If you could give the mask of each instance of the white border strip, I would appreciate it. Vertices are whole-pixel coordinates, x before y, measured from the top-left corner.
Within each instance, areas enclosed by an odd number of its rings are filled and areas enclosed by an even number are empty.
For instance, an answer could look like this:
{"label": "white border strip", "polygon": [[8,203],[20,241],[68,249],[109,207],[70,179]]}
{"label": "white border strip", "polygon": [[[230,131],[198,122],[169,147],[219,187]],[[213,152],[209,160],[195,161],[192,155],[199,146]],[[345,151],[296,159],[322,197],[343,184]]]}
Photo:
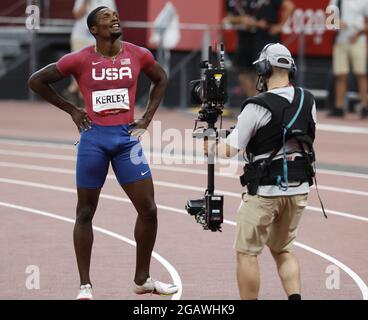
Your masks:
{"label": "white border strip", "polygon": [[[167,260],[153,250],[152,256],[166,268],[173,280],[173,281],[179,288],[178,292],[172,296],[172,300],[180,300],[182,293],[182,282],[180,277],[178,273],[174,267]],[[34,209],[27,207],[17,205],[0,201],[0,206],[6,207],[30,213],[39,215],[58,220],[74,224],[75,220],[59,215],[44,211]],[[93,226],[94,230],[109,236],[125,242],[132,246],[136,247],[136,242],[130,239],[101,227]]]}

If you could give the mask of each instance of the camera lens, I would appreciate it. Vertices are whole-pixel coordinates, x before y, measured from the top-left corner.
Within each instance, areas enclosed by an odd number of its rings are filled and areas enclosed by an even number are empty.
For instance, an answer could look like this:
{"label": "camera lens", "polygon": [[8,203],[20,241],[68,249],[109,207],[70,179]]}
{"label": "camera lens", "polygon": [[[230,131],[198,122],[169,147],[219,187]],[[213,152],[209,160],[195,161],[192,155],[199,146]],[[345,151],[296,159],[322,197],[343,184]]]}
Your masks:
{"label": "camera lens", "polygon": [[191,103],[194,104],[200,104],[203,102],[201,98],[201,80],[195,80],[190,82],[190,89]]}

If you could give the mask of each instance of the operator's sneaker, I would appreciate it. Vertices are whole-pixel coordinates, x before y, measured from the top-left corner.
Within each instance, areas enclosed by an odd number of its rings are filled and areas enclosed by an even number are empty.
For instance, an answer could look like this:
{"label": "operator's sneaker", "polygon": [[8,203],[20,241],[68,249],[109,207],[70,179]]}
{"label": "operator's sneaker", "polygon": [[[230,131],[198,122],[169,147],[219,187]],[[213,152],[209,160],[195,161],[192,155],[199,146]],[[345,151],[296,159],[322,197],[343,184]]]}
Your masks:
{"label": "operator's sneaker", "polygon": [[146,282],[142,285],[138,285],[134,283],[134,292],[137,294],[146,294],[148,293],[161,295],[166,296],[172,295],[178,292],[179,289],[177,285],[172,284],[168,284],[155,280],[151,278],[147,278]]}
{"label": "operator's sneaker", "polygon": [[92,288],[90,284],[85,284],[87,285],[81,285],[80,288],[78,296],[77,295],[76,300],[93,300],[93,295]]}

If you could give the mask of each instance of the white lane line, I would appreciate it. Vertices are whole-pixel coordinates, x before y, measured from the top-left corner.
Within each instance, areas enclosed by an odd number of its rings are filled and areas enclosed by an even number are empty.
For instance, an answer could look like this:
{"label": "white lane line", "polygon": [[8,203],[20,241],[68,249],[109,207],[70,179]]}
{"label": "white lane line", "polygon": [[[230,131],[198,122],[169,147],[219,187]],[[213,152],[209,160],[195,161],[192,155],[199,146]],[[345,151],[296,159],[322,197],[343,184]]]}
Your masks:
{"label": "white lane line", "polygon": [[[48,167],[42,166],[21,164],[5,162],[0,162],[0,167],[6,167],[47,172],[52,172],[64,174],[75,175],[75,170],[52,167]],[[197,186],[179,184],[157,180],[155,180],[153,185],[156,185],[170,188],[174,188],[193,191],[197,191],[203,193],[203,187],[195,187]],[[339,211],[328,209],[324,210],[329,214],[357,220],[368,222],[368,218],[361,216]],[[216,192],[228,196],[236,198],[240,200],[240,193],[236,193],[223,190],[216,190]],[[312,206],[307,206],[305,209],[321,213],[321,208],[316,207]],[[117,180],[113,175],[107,175],[107,179],[112,180]]]}
{"label": "white lane line", "polygon": [[[360,196],[368,196],[368,192],[364,191],[357,190],[345,188],[333,187],[329,186],[321,185],[318,184],[318,189],[328,191],[342,193],[350,194]],[[314,185],[310,188],[315,189],[316,189],[315,185]]]}
{"label": "white lane line", "polygon": [[[187,168],[171,166],[160,165],[150,164],[150,167],[157,170],[173,172],[178,172],[192,174],[198,174],[207,175],[207,171],[205,170],[191,168]],[[317,169],[317,173],[319,174],[332,175],[348,177],[357,178],[368,179],[368,174],[364,174],[348,172],[339,171],[327,169]],[[220,172],[216,171],[218,172],[215,172],[216,176],[219,176],[227,178],[235,179],[239,179],[239,175],[235,175],[232,173]]]}
{"label": "white lane line", "polygon": [[352,269],[335,258],[327,254],[316,249],[306,245],[299,242],[294,242],[295,245],[299,247],[312,253],[316,254],[325,259],[329,261],[337,266],[341,269],[345,271],[355,282],[358,286],[360,290],[362,293],[363,300],[368,300],[368,288],[366,284]]}
{"label": "white lane line", "polygon": [[[71,145],[54,143],[40,142],[34,142],[21,140],[1,139],[0,137],[0,144],[16,145],[21,146],[31,146],[51,148],[62,149],[77,151],[76,147]],[[320,174],[349,177],[356,178],[368,179],[368,174],[356,173],[343,171],[339,170],[325,169],[317,169],[317,173]],[[202,170],[181,168],[181,167],[166,166],[162,165],[158,166],[151,163],[151,167],[156,167],[156,169],[161,170],[172,171],[171,169],[176,168],[178,169],[174,171],[190,173],[198,173],[204,170]],[[180,156],[175,156],[167,154],[157,152],[153,152],[145,151],[145,155],[157,158],[164,158],[177,160],[181,160],[184,158]],[[205,163],[205,158],[200,156],[194,157],[190,154],[184,154],[183,156],[188,159],[194,163],[195,160]],[[8,155],[18,155],[16,154],[21,151],[8,150],[5,150],[0,150],[0,154]],[[65,156],[59,155],[61,156],[52,159],[65,160],[74,160],[76,157]],[[33,157],[37,157],[40,153],[30,153],[24,152],[23,156]],[[220,173],[216,172],[216,175],[224,177],[228,177],[232,178],[233,175],[231,175],[224,173]],[[241,166],[244,165],[237,160],[230,159],[232,160],[226,160],[233,164],[237,164]],[[46,156],[40,156],[40,158],[49,158]],[[10,151],[13,153],[8,153]]]}
{"label": "white lane line", "polygon": [[56,167],[43,166],[35,165],[23,164],[15,163],[0,161],[0,166],[3,167],[13,168],[20,169],[30,170],[46,172],[52,172],[66,174],[75,174],[76,172],[75,170],[71,169],[67,169]]}
{"label": "white lane line", "polygon": [[33,158],[47,159],[58,160],[76,161],[76,156],[68,156],[55,154],[41,153],[36,152],[18,151],[2,149],[0,149],[0,154],[2,155],[17,156]]}
{"label": "white lane line", "polygon": [[[75,161],[77,157],[73,156],[68,156],[52,154],[48,154],[32,152],[24,152],[9,150],[0,150],[0,154],[7,155],[11,155],[24,157],[37,158],[49,159],[58,160]],[[320,190],[350,194],[360,196],[368,196],[368,192],[364,191],[357,190],[344,188],[332,187],[331,186],[319,185]],[[189,169],[172,166],[172,167],[159,166],[155,165],[149,165],[152,169],[181,172],[186,173],[206,175],[208,173],[204,170],[192,169],[194,170]],[[230,178],[238,180],[240,178],[236,175],[228,174],[222,174],[216,173],[216,176],[221,176]],[[315,190],[315,185],[311,187]],[[345,176],[351,176],[350,174]]]}
{"label": "white lane line", "polygon": [[[6,207],[34,214],[39,215],[58,220],[74,224],[75,220],[59,215],[48,212],[9,203],[0,201],[0,206]],[[173,283],[178,284],[179,290],[176,294],[172,296],[172,300],[180,300],[182,293],[182,282],[180,277],[178,273],[174,267],[167,260],[153,250],[152,257],[156,259],[160,263],[165,267],[169,273],[173,280]],[[101,227],[93,226],[93,229],[96,231],[125,242],[132,246],[136,247],[136,242],[130,239]]]}
{"label": "white lane line", "polygon": [[30,141],[24,140],[0,138],[0,144],[12,145],[19,146],[32,146],[57,149],[76,150],[76,146],[72,145],[72,143],[68,144],[64,143],[46,142],[38,141],[40,142],[34,141]]}
{"label": "white lane line", "polygon": [[[154,184],[155,184],[166,187],[180,189],[190,190],[203,192],[203,187],[195,187],[195,186],[179,184],[168,182],[159,181],[155,180]],[[368,217],[364,217],[359,215],[355,215],[348,213],[334,210],[326,209],[325,210],[326,213],[352,219],[357,220],[368,222]],[[239,199],[240,201],[240,191],[239,193],[231,192],[223,190],[216,189],[216,193],[221,194]],[[311,206],[307,206],[306,209],[309,210],[317,212],[322,213],[322,209],[317,207]]]}
{"label": "white lane line", "polygon": [[316,125],[317,130],[324,131],[340,133],[351,133],[364,134],[368,134],[368,128],[353,126],[340,125],[328,124],[320,123]]}
{"label": "white lane line", "polygon": [[317,173],[320,174],[332,175],[339,176],[347,177],[356,178],[368,179],[368,174],[358,173],[342,171],[335,170],[329,169],[317,169]]}
{"label": "white lane line", "polygon": [[[303,249],[319,256],[332,263],[337,265],[337,266],[348,274],[358,286],[362,294],[364,300],[368,300],[368,288],[362,279],[350,268],[344,264],[342,262],[323,252],[306,245],[298,242],[293,243]],[[41,188],[48,190],[53,190],[72,193],[76,193],[76,190],[69,188],[60,187],[52,185],[35,183],[27,181],[8,179],[0,178],[0,182],[18,185]],[[162,210],[179,213],[188,216],[187,212],[185,210],[163,205],[157,204],[157,207]],[[114,200],[124,202],[130,202],[130,200],[125,198],[102,194],[99,196],[102,198]],[[234,226],[237,224],[233,221],[224,219],[224,223],[230,225]],[[338,264],[334,263],[337,262]]]}
{"label": "white lane line", "polygon": [[[343,193],[355,195],[360,196],[364,196],[368,197],[368,192],[364,191],[350,189],[334,187],[322,185],[318,185],[318,189],[327,191]],[[203,188],[198,188],[191,185],[178,184],[167,182],[159,181],[155,180],[155,184],[156,183],[160,185],[169,187],[174,186],[178,188],[186,189],[190,190],[203,191]],[[222,190],[217,191],[225,195],[234,196],[234,193]],[[239,180],[239,176],[232,176],[232,178]],[[315,186],[312,186],[311,189],[315,189]],[[238,196],[239,198],[239,194],[237,194]]]}
{"label": "white lane line", "polygon": [[[355,273],[352,269],[335,258],[321,251],[309,246],[296,241],[295,240],[294,245],[317,255],[334,264],[347,273],[355,282],[358,286],[361,292],[362,292],[363,300],[368,300],[368,288],[364,281],[362,280],[360,276]],[[231,225],[236,226],[236,223],[232,221],[227,220],[223,222]]]}

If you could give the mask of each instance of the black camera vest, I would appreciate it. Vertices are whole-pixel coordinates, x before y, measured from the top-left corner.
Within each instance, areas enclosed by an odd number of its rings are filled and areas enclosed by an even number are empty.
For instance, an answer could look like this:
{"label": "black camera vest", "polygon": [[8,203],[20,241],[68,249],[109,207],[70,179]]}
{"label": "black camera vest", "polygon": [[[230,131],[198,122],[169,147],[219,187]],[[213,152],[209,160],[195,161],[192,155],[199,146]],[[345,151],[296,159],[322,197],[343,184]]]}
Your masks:
{"label": "black camera vest", "polygon": [[[269,123],[265,126],[259,129],[249,142],[246,151],[248,155],[252,154],[255,156],[276,150],[276,152],[282,147],[283,129],[291,120],[297,111],[301,97],[301,91],[299,88],[295,88],[295,92],[292,104],[285,98],[273,93],[267,92],[262,93],[245,101],[243,108],[252,103],[262,106],[271,112],[272,117]],[[301,112],[299,116],[293,125],[288,131],[287,140],[294,136],[298,136],[302,137],[308,145],[312,146],[315,136],[315,124],[312,115],[312,109],[314,102],[314,96],[308,91],[304,89],[304,103]]]}
{"label": "black camera vest", "polygon": [[[284,130],[295,116],[301,102],[301,88],[295,88],[295,95],[291,104],[286,98],[269,92],[265,92],[246,100],[244,108],[250,103],[254,103],[263,107],[270,111],[272,115],[270,122],[265,126],[259,129],[251,139],[246,150],[250,163],[245,165],[244,170],[244,174],[239,178],[243,186],[247,185],[248,193],[252,195],[256,194],[259,186],[264,185],[279,185],[279,178],[283,176],[284,164],[283,159],[272,160],[282,147]],[[312,109],[314,102],[314,96],[309,92],[304,90],[304,102],[298,117],[291,127],[287,131],[285,138],[285,143],[292,138],[296,140],[299,146],[299,152],[304,156],[298,157],[292,161],[287,161],[288,173],[288,180],[302,183],[307,182],[312,186],[315,173],[312,164],[315,160],[313,146],[313,142],[315,138],[315,124],[312,115]],[[253,156],[259,155],[270,152],[272,153],[268,158],[255,161],[252,161]]]}
{"label": "black camera vest", "polygon": [[[248,194],[253,195],[257,194],[258,187],[264,185],[279,185],[285,171],[285,161],[287,168],[287,180],[300,183],[307,182],[311,186],[315,180],[317,193],[321,206],[323,214],[327,218],[318,190],[313,164],[315,161],[315,155],[313,147],[313,143],[315,138],[315,123],[312,116],[312,110],[314,102],[314,97],[310,92],[303,89],[304,93],[304,100],[301,110],[294,123],[291,125],[292,121],[298,110],[301,102],[301,95],[302,89],[295,87],[295,95],[291,103],[285,98],[273,93],[267,92],[262,93],[245,101],[243,108],[249,104],[254,103],[271,111],[272,117],[268,124],[257,131],[255,135],[251,138],[246,150],[250,163],[246,164],[244,168],[244,173],[240,178],[241,186],[247,186]],[[298,144],[301,157],[297,157],[292,161],[287,160],[283,154],[283,159],[272,160],[283,146],[284,142],[284,131],[286,132],[285,139],[285,143],[292,138],[295,139]],[[252,162],[252,156],[260,155],[271,151],[271,155],[267,158]]]}

